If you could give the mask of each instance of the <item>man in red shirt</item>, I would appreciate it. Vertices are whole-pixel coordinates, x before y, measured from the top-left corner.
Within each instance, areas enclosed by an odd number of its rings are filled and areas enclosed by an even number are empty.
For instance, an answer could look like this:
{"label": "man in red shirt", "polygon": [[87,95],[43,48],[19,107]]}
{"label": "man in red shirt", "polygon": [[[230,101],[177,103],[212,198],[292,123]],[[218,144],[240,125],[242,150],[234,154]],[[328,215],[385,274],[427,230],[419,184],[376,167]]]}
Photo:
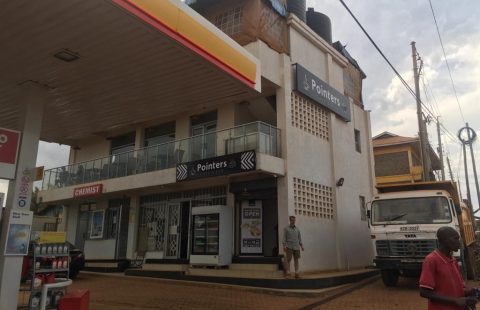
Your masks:
{"label": "man in red shirt", "polygon": [[446,310],[475,309],[477,299],[473,296],[475,291],[472,289],[465,289],[465,285],[456,260],[451,254],[460,248],[460,235],[451,227],[445,227],[438,228],[437,235],[439,245],[438,249],[429,254],[424,260],[419,283],[421,296],[429,299],[428,304],[428,310]]}

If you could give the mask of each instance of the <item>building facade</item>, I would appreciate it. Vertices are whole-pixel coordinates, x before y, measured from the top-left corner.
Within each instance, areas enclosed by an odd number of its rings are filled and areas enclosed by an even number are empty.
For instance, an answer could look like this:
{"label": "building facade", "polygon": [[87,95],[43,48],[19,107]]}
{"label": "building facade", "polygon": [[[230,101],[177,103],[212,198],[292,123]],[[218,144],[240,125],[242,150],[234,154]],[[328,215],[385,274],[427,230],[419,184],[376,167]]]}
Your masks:
{"label": "building facade", "polygon": [[[222,93],[223,84],[213,85],[210,93],[179,100],[172,113],[146,115],[142,118],[125,116],[124,121],[107,130],[71,139],[70,165],[46,170],[40,195],[42,203],[64,205],[67,239],[84,250],[87,260],[94,264],[135,259],[139,253],[145,253],[146,261],[143,268],[161,268],[174,262],[184,271],[192,265],[209,265],[228,266],[246,261],[250,263],[279,260],[283,252],[281,241],[283,227],[288,225],[288,215],[296,215],[305,248],[302,258],[302,271],[341,270],[363,267],[371,263],[370,237],[365,215],[365,203],[372,197],[374,180],[369,111],[364,110],[360,92],[346,89],[345,82],[357,75],[356,83],[361,85],[363,73],[345,54],[341,44],[336,47],[318,34],[297,16],[259,1],[250,0],[231,6],[227,0],[224,7],[203,6],[195,8],[203,17],[184,4],[165,1],[184,14],[204,25],[218,37],[234,46],[257,66],[255,86],[227,96]],[[233,27],[242,33],[242,20],[259,11],[275,22],[277,34],[250,31],[242,40],[221,27]],[[142,1],[126,1],[136,9],[154,16],[158,8],[145,6]],[[152,107],[163,104],[163,95],[181,96],[184,85],[178,85],[176,92],[161,95],[151,103]],[[138,108],[132,97],[131,112]],[[231,38],[212,26],[211,22],[228,34]],[[224,19],[234,22],[221,25]]]}
{"label": "building facade", "polygon": [[[422,159],[420,143],[418,138],[400,136],[389,132],[384,132],[372,138],[373,143],[376,183],[378,185],[385,185],[395,183],[411,183],[424,181]],[[431,163],[430,180],[436,180],[434,172],[441,169],[441,165],[439,157],[429,145],[429,159]]]}

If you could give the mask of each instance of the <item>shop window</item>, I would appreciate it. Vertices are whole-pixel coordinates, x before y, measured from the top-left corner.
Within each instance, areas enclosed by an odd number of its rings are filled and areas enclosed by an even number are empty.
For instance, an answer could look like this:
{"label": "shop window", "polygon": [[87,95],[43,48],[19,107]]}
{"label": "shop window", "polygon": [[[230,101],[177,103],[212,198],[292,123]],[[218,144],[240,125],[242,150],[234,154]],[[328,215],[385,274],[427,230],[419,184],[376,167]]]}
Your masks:
{"label": "shop window", "polygon": [[161,144],[174,141],[175,139],[175,122],[170,122],[168,123],[159,125],[154,127],[146,128],[145,131],[145,139],[144,146],[148,147],[149,146]]}
{"label": "shop window", "polygon": [[134,149],[135,141],[135,132],[132,132],[127,134],[111,138],[111,154],[117,154],[125,152]]}
{"label": "shop window", "polygon": [[362,221],[366,221],[367,220],[366,213],[366,208],[365,197],[363,196],[359,196],[360,209],[361,219]]}
{"label": "shop window", "polygon": [[360,131],[356,129],[354,131],[355,144],[355,148],[357,152],[361,153],[361,138]]}
{"label": "shop window", "polygon": [[117,208],[110,208],[106,210],[105,217],[105,234],[104,239],[114,239],[117,237],[119,221],[119,209]]}
{"label": "shop window", "polygon": [[103,210],[95,210],[90,213],[90,239],[102,239],[104,235],[104,221],[105,211]]}

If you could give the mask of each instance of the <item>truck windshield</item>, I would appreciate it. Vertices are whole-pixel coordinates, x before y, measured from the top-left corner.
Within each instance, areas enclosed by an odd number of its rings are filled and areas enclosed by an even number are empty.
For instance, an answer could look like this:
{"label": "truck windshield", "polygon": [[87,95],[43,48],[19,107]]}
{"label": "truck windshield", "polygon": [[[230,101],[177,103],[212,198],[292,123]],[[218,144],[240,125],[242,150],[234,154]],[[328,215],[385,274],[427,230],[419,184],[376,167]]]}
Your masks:
{"label": "truck windshield", "polygon": [[416,198],[394,199],[377,200],[372,202],[372,225],[398,224],[426,224],[447,223],[451,222],[452,218],[449,207],[448,200],[444,197],[420,197]]}

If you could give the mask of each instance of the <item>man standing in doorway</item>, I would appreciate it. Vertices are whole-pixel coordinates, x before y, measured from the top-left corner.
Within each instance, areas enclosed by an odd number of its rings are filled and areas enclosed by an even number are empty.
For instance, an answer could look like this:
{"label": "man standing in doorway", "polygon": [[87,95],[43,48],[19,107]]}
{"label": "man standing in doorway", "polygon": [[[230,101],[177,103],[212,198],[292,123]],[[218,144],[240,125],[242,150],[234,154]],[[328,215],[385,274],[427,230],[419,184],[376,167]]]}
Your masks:
{"label": "man standing in doorway", "polygon": [[422,271],[419,283],[421,296],[429,299],[428,306],[428,310],[437,310],[474,309],[477,302],[474,289],[465,289],[464,282],[459,267],[456,260],[452,255],[453,251],[457,251],[461,248],[460,236],[456,230],[451,227],[445,226],[438,229],[437,234],[438,243],[439,243],[438,249],[429,254],[423,262]]}
{"label": "man standing in doorway", "polygon": [[289,226],[285,227],[283,233],[283,244],[284,252],[286,256],[284,266],[284,276],[288,277],[290,269],[290,265],[292,257],[294,258],[295,278],[299,278],[299,268],[300,248],[302,251],[304,250],[301,238],[301,234],[299,229],[295,225],[296,220],[295,216],[289,216],[289,222],[290,222]]}

